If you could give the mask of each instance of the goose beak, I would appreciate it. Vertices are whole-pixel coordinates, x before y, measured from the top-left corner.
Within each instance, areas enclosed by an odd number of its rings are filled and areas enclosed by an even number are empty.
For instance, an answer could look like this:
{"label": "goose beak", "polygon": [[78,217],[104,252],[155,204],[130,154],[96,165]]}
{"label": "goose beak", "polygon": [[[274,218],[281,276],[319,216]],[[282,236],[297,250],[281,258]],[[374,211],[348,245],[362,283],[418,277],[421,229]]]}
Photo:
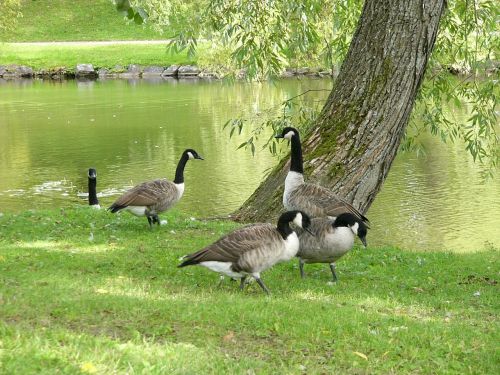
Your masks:
{"label": "goose beak", "polygon": [[204,158],[199,155],[198,154],[195,158],[195,159],[204,160]]}
{"label": "goose beak", "polygon": [[275,138],[278,139],[283,138],[285,138],[281,135],[275,135],[274,139]]}
{"label": "goose beak", "polygon": [[364,238],[360,238],[360,239],[363,244],[365,249],[366,249],[367,245],[366,237],[362,237]]}

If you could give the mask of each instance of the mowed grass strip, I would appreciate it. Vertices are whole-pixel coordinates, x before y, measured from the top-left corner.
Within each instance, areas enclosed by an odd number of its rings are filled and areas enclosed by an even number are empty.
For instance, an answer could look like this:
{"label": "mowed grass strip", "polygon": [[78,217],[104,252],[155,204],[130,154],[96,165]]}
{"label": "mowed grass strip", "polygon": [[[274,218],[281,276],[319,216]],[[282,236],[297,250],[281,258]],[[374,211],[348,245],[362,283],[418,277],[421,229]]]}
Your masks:
{"label": "mowed grass strip", "polygon": [[338,263],[339,284],[329,285],[330,271],[326,265],[306,265],[307,280],[300,279],[296,262],[283,263],[262,274],[272,296],[267,298],[254,282],[241,293],[237,284],[226,279],[220,287],[218,275],[201,267],[177,268],[180,256],[203,247],[239,225],[231,222],[194,220],[176,211],[162,215],[169,224],[150,230],[145,219],[81,207],[72,209],[4,214],[0,219],[0,373],[146,373],[151,374],[174,373],[380,373],[495,373],[500,363],[498,347],[498,281],[500,258],[498,250],[461,254],[446,252],[411,252],[393,248],[355,249]]}
{"label": "mowed grass strip", "polygon": [[0,41],[11,42],[56,41],[130,40],[150,40],[167,38],[173,34],[166,29],[167,34],[160,34],[149,27],[128,22],[122,13],[118,12],[111,0],[74,1],[70,0],[22,0],[21,12],[23,16],[19,18],[15,29],[0,34]]}
{"label": "mowed grass strip", "polygon": [[183,52],[179,54],[168,53],[166,45],[158,44],[126,44],[99,46],[71,46],[45,45],[41,46],[33,45],[25,45],[4,43],[0,45],[0,65],[7,65],[12,64],[25,65],[37,69],[47,69],[59,67],[75,68],[77,64],[84,63],[90,63],[97,67],[103,67],[112,68],[117,65],[126,66],[133,64],[144,65],[169,66],[175,64],[191,64],[195,62],[187,57],[187,53]]}

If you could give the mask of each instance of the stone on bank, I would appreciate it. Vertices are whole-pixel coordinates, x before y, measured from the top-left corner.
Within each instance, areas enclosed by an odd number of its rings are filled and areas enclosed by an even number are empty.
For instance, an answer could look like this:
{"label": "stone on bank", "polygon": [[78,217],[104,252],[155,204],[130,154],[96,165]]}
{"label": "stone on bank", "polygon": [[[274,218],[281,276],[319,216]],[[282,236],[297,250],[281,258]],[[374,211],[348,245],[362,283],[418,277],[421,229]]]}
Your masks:
{"label": "stone on bank", "polygon": [[25,66],[21,65],[8,65],[6,66],[0,66],[0,77],[7,78],[29,78],[33,77],[34,73],[32,68],[30,67]]}
{"label": "stone on bank", "polygon": [[94,68],[92,64],[77,64],[75,72],[75,76],[78,78],[95,78],[97,77],[97,73]]}

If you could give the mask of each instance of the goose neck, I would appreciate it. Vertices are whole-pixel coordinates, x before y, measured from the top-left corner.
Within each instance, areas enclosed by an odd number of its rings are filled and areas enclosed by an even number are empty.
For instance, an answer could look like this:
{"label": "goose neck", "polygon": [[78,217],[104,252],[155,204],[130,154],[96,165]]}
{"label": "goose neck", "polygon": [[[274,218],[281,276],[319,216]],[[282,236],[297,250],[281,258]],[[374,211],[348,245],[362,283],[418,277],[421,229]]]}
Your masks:
{"label": "goose neck", "polygon": [[303,159],[302,155],[301,142],[298,133],[291,138],[291,160],[290,171],[301,173],[303,174]]}
{"label": "goose neck", "polygon": [[184,183],[184,169],[187,162],[189,158],[187,154],[184,153],[181,157],[178,163],[176,170],[174,182],[176,184],[180,184]]}
{"label": "goose neck", "polygon": [[90,179],[89,177],[88,182],[88,190],[89,194],[88,199],[89,201],[89,205],[96,205],[98,204],[98,200],[96,190],[96,179]]}
{"label": "goose neck", "polygon": [[295,232],[291,229],[288,218],[281,218],[278,220],[277,229],[278,231],[284,240],[286,240],[290,234],[294,233]]}

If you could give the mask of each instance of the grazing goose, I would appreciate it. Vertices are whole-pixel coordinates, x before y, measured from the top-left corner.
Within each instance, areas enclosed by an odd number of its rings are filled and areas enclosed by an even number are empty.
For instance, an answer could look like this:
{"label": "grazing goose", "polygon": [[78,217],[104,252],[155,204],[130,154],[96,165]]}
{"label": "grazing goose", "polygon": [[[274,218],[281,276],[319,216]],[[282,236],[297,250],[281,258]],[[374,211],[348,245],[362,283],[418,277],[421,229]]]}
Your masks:
{"label": "grazing goose", "polygon": [[96,177],[97,179],[96,170],[93,168],[89,168],[88,173],[88,198],[89,206],[94,207],[92,208],[100,209],[100,207],[97,196],[96,189]]}
{"label": "grazing goose", "polygon": [[153,223],[160,225],[158,214],[169,209],[180,200],[184,191],[184,169],[188,160],[193,159],[204,160],[194,149],[186,149],[183,153],[179,161],[176,169],[175,178],[173,182],[163,179],[156,180],[142,183],[127,191],[107,209],[113,213],[117,212],[123,209],[128,211],[137,216],[146,216],[151,228]]}
{"label": "grazing goose", "polygon": [[294,257],[299,249],[299,242],[297,234],[291,229],[290,224],[292,222],[307,231],[311,221],[307,215],[299,211],[290,211],[284,213],[280,216],[276,227],[271,224],[252,224],[236,230],[224,236],[212,244],[192,254],[187,255],[182,263],[177,267],[183,267],[191,265],[201,265],[211,270],[228,276],[232,278],[241,278],[240,289],[244,287],[247,276],[252,276],[268,295],[269,291],[260,278],[260,273],[277,263],[289,260]]}
{"label": "grazing goose", "polygon": [[301,277],[304,277],[304,263],[329,263],[333,279],[334,283],[338,280],[335,271],[335,262],[352,249],[356,234],[360,239],[366,248],[366,236],[368,228],[362,220],[350,213],[342,213],[335,219],[325,218],[316,218],[312,219],[310,229],[316,236],[312,236],[308,233],[299,230],[300,249],[297,255],[299,259],[299,266]]}
{"label": "grazing goose", "polygon": [[327,189],[321,186],[304,182],[302,152],[299,132],[294,128],[286,126],[280,135],[276,135],[276,138],[284,138],[291,141],[291,160],[290,169],[285,181],[285,187],[283,197],[283,204],[287,210],[302,210],[311,217],[336,217],[345,212],[349,212],[366,224],[370,221],[350,204]]}

